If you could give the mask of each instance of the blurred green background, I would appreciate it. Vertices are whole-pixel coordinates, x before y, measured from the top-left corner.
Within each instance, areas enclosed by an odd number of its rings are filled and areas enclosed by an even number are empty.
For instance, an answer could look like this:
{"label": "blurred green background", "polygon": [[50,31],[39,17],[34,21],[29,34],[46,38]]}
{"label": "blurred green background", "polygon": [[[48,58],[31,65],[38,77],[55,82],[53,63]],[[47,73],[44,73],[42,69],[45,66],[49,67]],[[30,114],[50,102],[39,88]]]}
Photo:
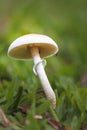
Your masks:
{"label": "blurred green background", "polygon": [[[12,60],[7,57],[7,51],[9,46],[13,40],[22,35],[30,33],[37,33],[44,34],[49,36],[55,40],[59,47],[59,51],[57,55],[51,58],[47,59],[48,63],[47,68],[46,66],[48,75],[49,75],[50,71],[53,71],[52,74],[56,74],[57,76],[64,75],[73,77],[75,81],[79,81],[80,82],[82,78],[87,72],[87,43],[87,31],[86,33],[87,27],[87,1],[85,0],[75,0],[71,1],[67,0],[66,1],[56,0],[36,0],[38,1],[32,0],[5,0],[1,0],[0,3],[0,66],[1,66],[5,67],[3,71],[7,70],[5,71],[9,74],[12,69],[13,71],[13,64],[18,64],[17,61]],[[0,67],[0,76],[1,78],[3,74],[2,70],[2,67]],[[28,65],[32,70],[32,66]],[[31,61],[29,61],[29,64],[31,64]]]}
{"label": "blurred green background", "polygon": [[[8,48],[11,43],[17,38],[22,35],[31,33],[35,33],[44,34],[49,36],[54,39],[54,41],[58,44],[59,48],[59,52],[55,56],[45,59],[47,60],[47,64],[45,68],[47,74],[50,81],[53,86],[53,89],[58,89],[58,86],[59,78],[64,77],[68,77],[73,80],[76,85],[82,88],[87,86],[87,1],[85,0],[0,0],[0,85],[1,87],[3,85],[2,81],[13,81],[15,85],[15,86],[19,86],[21,83],[26,88],[28,87],[29,90],[32,90],[32,88],[40,86],[40,84],[37,77],[33,74],[32,68],[33,64],[33,61],[22,61],[14,60],[8,57],[7,54]],[[66,80],[65,78],[63,83],[67,85]],[[4,83],[4,86],[8,86],[7,83]],[[87,109],[87,104],[86,106],[86,111]],[[1,102],[3,102],[2,99]],[[7,106],[6,109],[7,111]]]}

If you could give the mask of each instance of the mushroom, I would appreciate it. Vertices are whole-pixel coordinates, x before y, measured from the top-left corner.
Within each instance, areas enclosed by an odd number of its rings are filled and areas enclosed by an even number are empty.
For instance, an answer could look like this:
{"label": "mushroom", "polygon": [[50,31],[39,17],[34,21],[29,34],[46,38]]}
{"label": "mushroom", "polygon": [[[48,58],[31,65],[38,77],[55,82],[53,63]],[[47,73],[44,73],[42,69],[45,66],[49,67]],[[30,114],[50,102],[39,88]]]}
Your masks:
{"label": "mushroom", "polygon": [[53,89],[52,89],[48,79],[44,70],[44,67],[46,63],[47,62],[43,59],[40,58],[51,56],[57,53],[58,51],[58,47],[56,43],[49,37],[44,35],[38,34],[28,34],[23,36],[22,36],[16,39],[10,46],[8,50],[8,54],[9,56],[14,58],[17,59],[23,60],[32,59],[33,57],[34,65],[33,70],[36,75],[38,75],[42,86],[48,100],[49,100],[52,102],[52,106],[55,110],[56,106],[56,97],[54,92]]}

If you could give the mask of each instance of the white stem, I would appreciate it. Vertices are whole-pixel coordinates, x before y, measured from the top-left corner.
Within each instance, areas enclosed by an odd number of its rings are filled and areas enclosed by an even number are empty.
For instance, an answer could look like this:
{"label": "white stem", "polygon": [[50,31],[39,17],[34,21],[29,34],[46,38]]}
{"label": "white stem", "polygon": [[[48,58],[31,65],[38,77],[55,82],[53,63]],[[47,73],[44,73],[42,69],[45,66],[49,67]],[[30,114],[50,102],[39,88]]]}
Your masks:
{"label": "white stem", "polygon": [[44,72],[44,68],[42,64],[43,63],[39,63],[39,62],[41,61],[41,59],[39,53],[39,49],[36,47],[32,47],[31,50],[31,52],[34,62],[35,65],[38,63],[40,64],[36,65],[38,66],[36,68],[37,75],[38,75],[41,82],[43,88],[46,95],[47,99],[52,101],[52,106],[55,110],[56,104],[56,97],[54,92],[53,89],[52,89],[47,77],[45,71]]}

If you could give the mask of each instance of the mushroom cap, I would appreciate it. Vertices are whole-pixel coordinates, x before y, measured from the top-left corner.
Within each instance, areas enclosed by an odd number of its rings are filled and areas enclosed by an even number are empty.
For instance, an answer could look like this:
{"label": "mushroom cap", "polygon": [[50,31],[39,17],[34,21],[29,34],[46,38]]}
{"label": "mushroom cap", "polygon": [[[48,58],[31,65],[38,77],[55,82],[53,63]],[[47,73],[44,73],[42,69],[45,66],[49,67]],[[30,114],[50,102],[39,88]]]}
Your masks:
{"label": "mushroom cap", "polygon": [[58,51],[58,47],[56,43],[49,37],[44,35],[38,34],[28,34],[23,36],[22,36],[18,38],[14,41],[13,42],[10,46],[8,50],[8,55],[12,57],[18,59],[22,59],[20,60],[25,59],[30,59],[32,58],[31,51],[30,52],[31,47],[38,47],[40,55],[41,58],[50,56],[56,54]]}

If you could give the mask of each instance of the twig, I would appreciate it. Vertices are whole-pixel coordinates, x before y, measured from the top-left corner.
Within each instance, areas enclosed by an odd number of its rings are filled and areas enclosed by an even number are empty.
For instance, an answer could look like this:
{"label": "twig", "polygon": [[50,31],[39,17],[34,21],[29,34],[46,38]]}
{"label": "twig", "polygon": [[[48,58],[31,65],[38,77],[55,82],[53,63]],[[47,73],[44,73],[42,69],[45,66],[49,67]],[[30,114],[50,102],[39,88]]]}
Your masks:
{"label": "twig", "polygon": [[10,125],[10,121],[8,120],[4,112],[0,106],[0,115],[5,124],[5,126],[9,126]]}

